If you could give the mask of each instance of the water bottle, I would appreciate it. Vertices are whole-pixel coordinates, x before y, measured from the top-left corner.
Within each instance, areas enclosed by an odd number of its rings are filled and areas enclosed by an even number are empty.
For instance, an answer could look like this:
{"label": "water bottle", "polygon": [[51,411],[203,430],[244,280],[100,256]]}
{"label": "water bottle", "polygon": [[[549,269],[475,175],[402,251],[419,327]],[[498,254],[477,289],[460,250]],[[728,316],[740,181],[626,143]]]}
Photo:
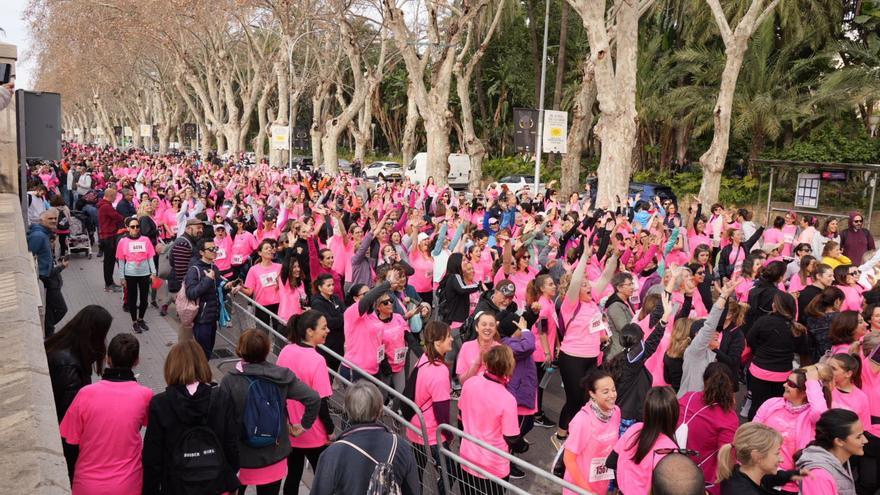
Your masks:
{"label": "water bottle", "polygon": [[556,367],[549,363],[545,368],[545,373],[541,380],[539,385],[541,389],[545,389],[549,383],[553,375],[556,371]]}

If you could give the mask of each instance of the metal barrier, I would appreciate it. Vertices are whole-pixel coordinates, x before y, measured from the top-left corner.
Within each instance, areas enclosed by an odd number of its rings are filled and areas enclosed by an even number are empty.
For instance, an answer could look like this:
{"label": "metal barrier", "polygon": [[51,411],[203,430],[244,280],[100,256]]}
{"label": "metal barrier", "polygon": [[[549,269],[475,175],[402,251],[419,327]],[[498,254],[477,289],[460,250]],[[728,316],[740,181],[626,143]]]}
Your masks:
{"label": "metal barrier", "polygon": [[[448,424],[440,424],[437,430],[437,445],[440,454],[444,487],[447,494],[460,493],[464,495],[483,493],[501,494],[504,489],[516,494],[529,495],[534,491],[528,491],[490,473],[483,467],[459,455],[443,445],[443,432],[447,432],[453,435],[453,440],[448,444],[452,446],[456,438],[465,439],[502,458],[549,484],[555,489],[552,493],[559,493],[564,488],[578,494],[589,495],[593,494],[544,470],[537,467],[489,444],[484,441]],[[459,493],[452,491],[456,481],[460,489]],[[465,472],[464,467],[480,475],[478,476]],[[487,483],[481,483],[482,480],[490,481],[495,487]]]}
{"label": "metal barrier", "polygon": [[[396,399],[409,406],[418,416],[421,427],[417,427],[405,419],[389,406],[384,406],[384,414],[380,421],[396,434],[405,438],[407,429],[422,439],[422,445],[429,445],[429,438],[425,424],[424,414],[418,406],[395,389],[361,369],[350,361],[339,355],[324,345],[319,345],[320,350],[346,366],[361,377],[377,386],[386,396]],[[247,307],[237,302],[234,298],[239,297],[258,310],[266,312],[274,320],[285,326],[287,322],[283,321],[280,317],[249,297],[241,293],[227,299],[235,310],[235,314],[252,319],[258,328],[267,332],[272,340],[273,352],[276,356],[289,341],[274,328],[262,321]],[[328,368],[334,383],[334,394],[329,400],[332,415],[339,421],[340,428],[344,429],[350,426],[344,412],[342,400],[346,388],[351,385],[352,381],[344,377],[336,370]],[[422,481],[424,494],[434,494],[439,493],[437,482],[440,478],[440,470],[429,453],[427,456],[422,455],[422,459],[428,461],[419,463],[419,474]],[[234,347],[238,337],[222,335],[219,328],[217,335]],[[242,321],[239,317],[237,330],[239,334],[242,330]],[[413,445],[415,456],[420,455],[418,446]],[[229,359],[221,362],[237,362],[239,359]],[[236,320],[231,312],[232,321]]]}

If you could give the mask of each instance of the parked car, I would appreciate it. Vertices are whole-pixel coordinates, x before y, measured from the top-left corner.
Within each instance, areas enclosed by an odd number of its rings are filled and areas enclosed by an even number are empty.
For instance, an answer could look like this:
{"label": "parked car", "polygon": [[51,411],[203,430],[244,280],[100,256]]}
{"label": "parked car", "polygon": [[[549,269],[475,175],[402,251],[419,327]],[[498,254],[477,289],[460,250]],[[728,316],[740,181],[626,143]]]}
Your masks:
{"label": "parked car", "polygon": [[[640,193],[640,199],[651,201],[655,195],[664,200],[668,199],[677,204],[677,198],[674,192],[670,186],[656,183],[630,182],[628,196],[633,199],[637,193]],[[598,179],[593,177],[586,180],[590,186],[592,198],[595,198],[598,190]]]}
{"label": "parked car", "polygon": [[[534,176],[518,175],[510,175],[500,179],[497,182],[499,186],[506,185],[509,191],[516,195],[520,193],[524,188],[528,187],[530,193],[535,194],[534,187]],[[545,190],[545,185],[539,182],[537,194],[544,194]]]}
{"label": "parked car", "polygon": [[345,159],[339,157],[338,162],[338,168],[340,172],[343,172],[350,173],[352,169],[351,162]]}
{"label": "parked car", "polygon": [[309,156],[294,156],[291,161],[294,168],[299,170],[306,171],[311,171],[313,166],[313,158]]}
{"label": "parked car", "polygon": [[401,180],[403,176],[403,169],[402,165],[396,162],[388,161],[376,161],[366,166],[363,171],[363,177],[368,179],[379,180]]}
{"label": "parked car", "polygon": [[[460,153],[451,153],[448,157],[449,171],[447,175],[447,184],[454,189],[466,189],[469,183],[471,163],[469,155]],[[414,156],[407,168],[406,175],[413,183],[426,184],[428,179],[427,164],[427,152],[420,152]]]}

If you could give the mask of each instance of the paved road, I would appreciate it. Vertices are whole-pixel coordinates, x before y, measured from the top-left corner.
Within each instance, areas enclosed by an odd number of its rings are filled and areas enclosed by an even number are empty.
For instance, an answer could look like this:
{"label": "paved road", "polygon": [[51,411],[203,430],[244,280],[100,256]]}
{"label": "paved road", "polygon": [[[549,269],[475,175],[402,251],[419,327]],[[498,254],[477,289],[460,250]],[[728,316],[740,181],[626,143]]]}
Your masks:
{"label": "paved road", "polygon": [[[64,273],[64,285],[63,290],[69,309],[67,316],[57,327],[58,329],[80,309],[92,303],[106,307],[114,318],[108,339],[121,332],[131,332],[130,316],[122,310],[121,293],[107,293],[103,291],[102,260],[97,258],[89,260],[82,256],[73,255],[70,266]],[[144,318],[151,330],[138,336],[141,346],[140,363],[135,370],[139,382],[157,393],[164,390],[163,366],[168,350],[177,340],[176,322],[173,307],[169,316],[161,317],[156,309],[150,306]],[[215,350],[219,357],[211,361],[215,381],[219,381],[230,364],[228,358],[233,356],[234,348],[223,337],[235,342],[240,331],[253,326],[251,318],[243,317],[237,309],[233,314],[233,322],[229,328],[223,329],[219,333]],[[549,440],[551,433],[556,430],[536,427],[526,438],[532,443],[529,451],[520,457],[538,467],[547,468],[555,452]],[[557,419],[563,402],[563,395],[558,374],[552,380],[544,399],[545,410],[552,419]],[[540,480],[536,481],[533,475],[527,474],[526,478],[514,481],[516,485],[532,493],[548,494],[560,491]],[[300,494],[308,493],[312,478],[312,471],[306,468]]]}

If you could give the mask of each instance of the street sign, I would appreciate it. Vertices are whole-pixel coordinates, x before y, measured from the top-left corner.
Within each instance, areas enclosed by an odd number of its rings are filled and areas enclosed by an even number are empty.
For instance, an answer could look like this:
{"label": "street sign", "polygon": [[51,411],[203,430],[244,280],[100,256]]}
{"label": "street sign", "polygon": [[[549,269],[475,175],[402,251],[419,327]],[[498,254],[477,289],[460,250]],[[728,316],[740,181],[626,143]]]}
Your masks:
{"label": "street sign", "polygon": [[129,126],[125,126],[123,129],[123,133],[125,137],[133,137],[133,129],[130,127]]}
{"label": "street sign", "polygon": [[272,125],[271,128],[271,135],[272,149],[281,150],[289,150],[289,134],[290,130],[289,126]]}
{"label": "street sign", "polygon": [[539,113],[537,110],[524,108],[513,108],[514,132],[514,143],[516,152],[521,153],[530,153],[535,151]]}
{"label": "street sign", "polygon": [[550,110],[544,110],[543,138],[543,151],[549,153],[561,153],[563,154],[567,152],[567,112]]}
{"label": "street sign", "polygon": [[140,133],[141,137],[151,137],[152,133],[151,125],[147,124],[140,124]]}

